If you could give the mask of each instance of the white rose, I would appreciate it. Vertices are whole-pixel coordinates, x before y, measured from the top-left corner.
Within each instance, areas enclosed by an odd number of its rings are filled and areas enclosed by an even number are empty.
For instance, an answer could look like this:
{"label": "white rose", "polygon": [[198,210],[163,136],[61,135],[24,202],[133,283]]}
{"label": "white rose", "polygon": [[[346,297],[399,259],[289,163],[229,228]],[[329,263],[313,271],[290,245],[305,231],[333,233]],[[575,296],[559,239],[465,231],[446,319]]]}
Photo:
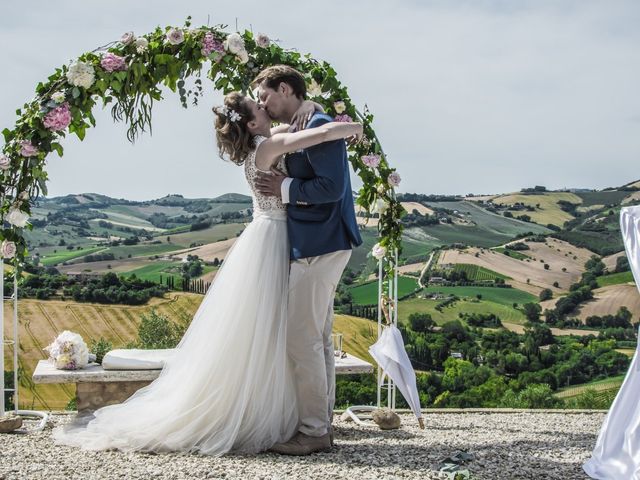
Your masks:
{"label": "white rose", "polygon": [[133,32],[127,32],[122,35],[120,42],[126,45],[133,43],[136,38]]}
{"label": "white rose", "polygon": [[335,109],[337,114],[341,114],[346,110],[346,106],[344,102],[342,101],[338,101],[334,103],[334,109]]}
{"label": "white rose", "polygon": [[10,167],[10,160],[8,157],[4,155],[0,155],[0,170],[8,170]]}
{"label": "white rose", "polygon": [[16,246],[14,242],[6,240],[5,239],[2,243],[0,248],[2,257],[5,258],[9,259],[14,257],[16,252]]}
{"label": "white rose", "polygon": [[237,55],[238,58],[242,64],[246,64],[249,60],[248,52],[247,51],[243,49]]}
{"label": "white rose", "polygon": [[267,48],[270,44],[270,39],[267,35],[262,33],[258,33],[256,37],[256,45],[262,48]]}
{"label": "white rose", "polygon": [[387,209],[388,209],[388,205],[387,203],[384,199],[380,198],[376,200],[374,207],[374,212],[378,213],[382,216]]}
{"label": "white rose", "polygon": [[231,33],[227,38],[224,43],[225,48],[230,52],[234,54],[241,54],[239,53],[245,50],[244,40],[239,33]]}
{"label": "white rose", "polygon": [[20,192],[18,196],[19,199],[25,201],[29,199],[30,197],[28,192],[26,191],[22,191],[24,192]]}
{"label": "white rose", "polygon": [[22,228],[26,226],[29,215],[23,212],[13,205],[9,210],[6,219],[9,223],[18,227]]}
{"label": "white rose", "polygon": [[149,43],[147,39],[143,37],[140,37],[135,40],[135,44],[137,52],[140,53],[144,52],[148,47]]}
{"label": "white rose", "polygon": [[65,94],[62,92],[55,92],[51,97],[51,99],[55,102],[59,104],[65,101]]}
{"label": "white rose", "polygon": [[71,65],[67,73],[67,79],[72,86],[79,86],[87,89],[92,86],[95,80],[95,74],[93,66],[87,63],[78,61]]}
{"label": "white rose", "polygon": [[383,258],[386,254],[386,248],[378,243],[376,243],[372,249],[371,252],[374,257],[379,260]]}
{"label": "white rose", "polygon": [[307,88],[308,94],[312,97],[319,96],[322,94],[322,90],[320,86],[315,80],[316,79],[312,79]]}
{"label": "white rose", "polygon": [[387,189],[385,185],[382,184],[377,187],[377,191],[379,195],[383,195],[386,191]]}
{"label": "white rose", "polygon": [[184,39],[184,32],[180,29],[170,29],[166,36],[167,42],[173,45],[177,45],[183,43]]}

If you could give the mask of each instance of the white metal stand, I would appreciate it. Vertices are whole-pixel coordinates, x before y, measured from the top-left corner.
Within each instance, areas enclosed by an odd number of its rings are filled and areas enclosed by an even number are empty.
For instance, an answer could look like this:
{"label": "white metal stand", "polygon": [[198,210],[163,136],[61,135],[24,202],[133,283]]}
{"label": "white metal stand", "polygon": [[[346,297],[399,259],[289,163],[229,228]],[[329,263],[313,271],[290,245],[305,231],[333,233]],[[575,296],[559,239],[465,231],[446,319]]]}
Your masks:
{"label": "white metal stand", "polygon": [[[5,405],[5,392],[9,391],[13,392],[14,414],[23,417],[32,417],[41,418],[37,427],[29,431],[24,428],[15,431],[15,433],[28,433],[43,430],[46,425],[49,416],[47,413],[30,410],[18,410],[19,400],[18,367],[19,367],[18,358],[19,343],[18,326],[18,305],[17,268],[14,272],[13,313],[13,340],[4,340],[4,259],[0,257],[0,340],[0,381],[0,417],[4,416],[6,412]],[[13,345],[13,382],[14,388],[5,388],[4,377],[4,349],[5,345]]]}
{"label": "white metal stand", "polygon": [[[383,374],[382,370],[378,365],[377,370],[377,407],[369,406],[354,406],[348,407],[345,411],[355,423],[364,426],[378,426],[372,422],[370,413],[377,409],[382,407],[382,389],[387,389],[387,409],[396,410],[396,387],[394,382],[387,376],[387,381],[383,383]],[[394,253],[394,273],[393,278],[389,278],[389,282],[388,286],[389,296],[392,300],[390,303],[389,319],[396,327],[398,320],[398,250],[396,249]],[[383,291],[383,260],[381,259],[378,264],[378,316],[377,320],[378,326],[378,340],[382,334],[383,322],[383,313],[380,305],[380,301]]]}

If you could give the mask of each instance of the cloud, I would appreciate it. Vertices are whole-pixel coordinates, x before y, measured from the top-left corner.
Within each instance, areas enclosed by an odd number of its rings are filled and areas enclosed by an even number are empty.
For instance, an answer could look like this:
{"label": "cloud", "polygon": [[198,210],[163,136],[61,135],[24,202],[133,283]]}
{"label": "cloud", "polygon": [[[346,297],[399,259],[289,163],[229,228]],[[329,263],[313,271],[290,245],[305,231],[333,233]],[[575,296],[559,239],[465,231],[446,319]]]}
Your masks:
{"label": "cloud", "polygon": [[[535,1],[323,2],[323,7],[301,9],[299,2],[239,2],[213,5],[209,2],[128,2],[115,0],[106,8],[91,7],[76,1],[8,3],[0,20],[0,46],[5,68],[0,79],[0,121],[3,127],[13,125],[15,109],[32,97],[35,85],[61,64],[83,52],[117,38],[125,31],[146,32],[158,25],[179,24],[191,13],[195,24],[222,23],[263,32],[289,46],[332,63],[357,105],[368,104],[375,117],[375,128],[390,159],[403,176],[401,191],[432,193],[505,192],[540,183],[550,188],[573,186],[598,188],[626,183],[638,177],[636,165],[640,151],[640,99],[635,92],[640,80],[640,33],[635,27],[640,19],[640,6],[637,2]],[[209,106],[220,101],[220,95],[210,90],[200,107],[183,110],[172,92],[154,108],[154,136],[146,136],[133,146],[126,143],[123,125],[113,125],[107,112],[97,114],[98,128],[88,132],[85,143],[67,139],[64,159],[52,156],[48,161],[50,194],[89,191],[136,199],[155,198],[170,193],[209,197],[232,191],[248,193],[241,169],[217,158]]]}

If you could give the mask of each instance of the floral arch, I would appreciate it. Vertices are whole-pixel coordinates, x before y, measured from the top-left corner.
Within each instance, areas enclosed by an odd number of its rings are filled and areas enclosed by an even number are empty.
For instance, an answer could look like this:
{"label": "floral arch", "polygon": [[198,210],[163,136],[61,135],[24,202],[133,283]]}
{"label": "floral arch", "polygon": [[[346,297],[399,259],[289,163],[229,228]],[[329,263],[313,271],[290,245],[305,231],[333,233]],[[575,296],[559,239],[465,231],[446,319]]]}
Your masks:
{"label": "floral arch", "polygon": [[[18,118],[14,128],[2,130],[5,143],[0,156],[0,210],[2,253],[3,258],[15,258],[14,264],[19,271],[28,252],[22,233],[24,228],[33,229],[28,220],[31,213],[31,204],[41,193],[47,195],[45,162],[48,155],[55,152],[62,157],[64,149],[60,141],[68,134],[75,134],[80,140],[84,140],[86,129],[97,124],[91,110],[100,100],[105,108],[110,103],[113,120],[128,122],[127,139],[133,143],[139,134],[151,129],[153,103],[162,99],[161,84],[178,94],[185,109],[190,101],[194,106],[203,90],[201,75],[204,70],[216,89],[226,93],[236,90],[247,92],[252,80],[263,67],[278,64],[287,64],[301,71],[307,80],[309,97],[321,104],[337,121],[351,121],[354,117],[364,124],[365,141],[349,150],[350,164],[364,182],[356,202],[367,211],[379,213],[379,241],[372,253],[386,265],[386,270],[391,273],[396,262],[394,252],[401,248],[402,227],[399,220],[405,211],[395,198],[394,190],[401,178],[390,166],[372,127],[373,115],[365,108],[361,114],[353,104],[331,65],[295,51],[283,49],[263,34],[254,35],[250,30],[239,33],[226,33],[224,25],[193,28],[189,17],[183,27],[158,27],[151,33],[137,37],[131,32],[124,34],[120,40],[83,54],[69,66],[64,65],[36,87],[36,96],[17,111]],[[196,80],[188,90],[185,81],[194,75]]]}

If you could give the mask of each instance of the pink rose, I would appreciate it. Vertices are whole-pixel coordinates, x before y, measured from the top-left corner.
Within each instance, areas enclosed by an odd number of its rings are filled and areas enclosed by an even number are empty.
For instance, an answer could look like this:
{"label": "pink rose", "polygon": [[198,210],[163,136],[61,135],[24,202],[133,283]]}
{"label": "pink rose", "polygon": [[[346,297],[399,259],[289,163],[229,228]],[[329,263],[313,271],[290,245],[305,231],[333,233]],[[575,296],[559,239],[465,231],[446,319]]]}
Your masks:
{"label": "pink rose", "polygon": [[373,154],[375,155],[367,155],[362,157],[362,162],[367,166],[371,168],[375,168],[379,166],[380,162],[380,157],[381,156]]}
{"label": "pink rose", "polygon": [[37,156],[39,152],[37,148],[29,141],[25,140],[20,142],[21,148],[21,152],[20,152],[22,156],[27,157]]}
{"label": "pink rose", "polygon": [[5,258],[9,259],[14,257],[16,252],[16,246],[14,242],[6,240],[5,239],[2,243],[0,248],[2,257]]}
{"label": "pink rose", "polygon": [[53,131],[59,131],[63,130],[67,128],[71,122],[72,118],[69,103],[66,102],[48,112],[43,121],[45,127]]}
{"label": "pink rose", "polygon": [[342,115],[337,115],[334,119],[334,121],[339,122],[353,123],[353,120],[349,115],[345,114],[340,114]]}
{"label": "pink rose", "polygon": [[108,72],[121,71],[126,70],[127,67],[125,58],[114,54],[109,52],[102,56],[101,65],[104,70]]}
{"label": "pink rose", "polygon": [[8,170],[10,167],[10,160],[7,156],[3,155],[0,155],[0,170]]}
{"label": "pink rose", "polygon": [[390,186],[395,187],[399,186],[401,179],[400,175],[396,172],[392,172],[388,177],[388,182]]}

